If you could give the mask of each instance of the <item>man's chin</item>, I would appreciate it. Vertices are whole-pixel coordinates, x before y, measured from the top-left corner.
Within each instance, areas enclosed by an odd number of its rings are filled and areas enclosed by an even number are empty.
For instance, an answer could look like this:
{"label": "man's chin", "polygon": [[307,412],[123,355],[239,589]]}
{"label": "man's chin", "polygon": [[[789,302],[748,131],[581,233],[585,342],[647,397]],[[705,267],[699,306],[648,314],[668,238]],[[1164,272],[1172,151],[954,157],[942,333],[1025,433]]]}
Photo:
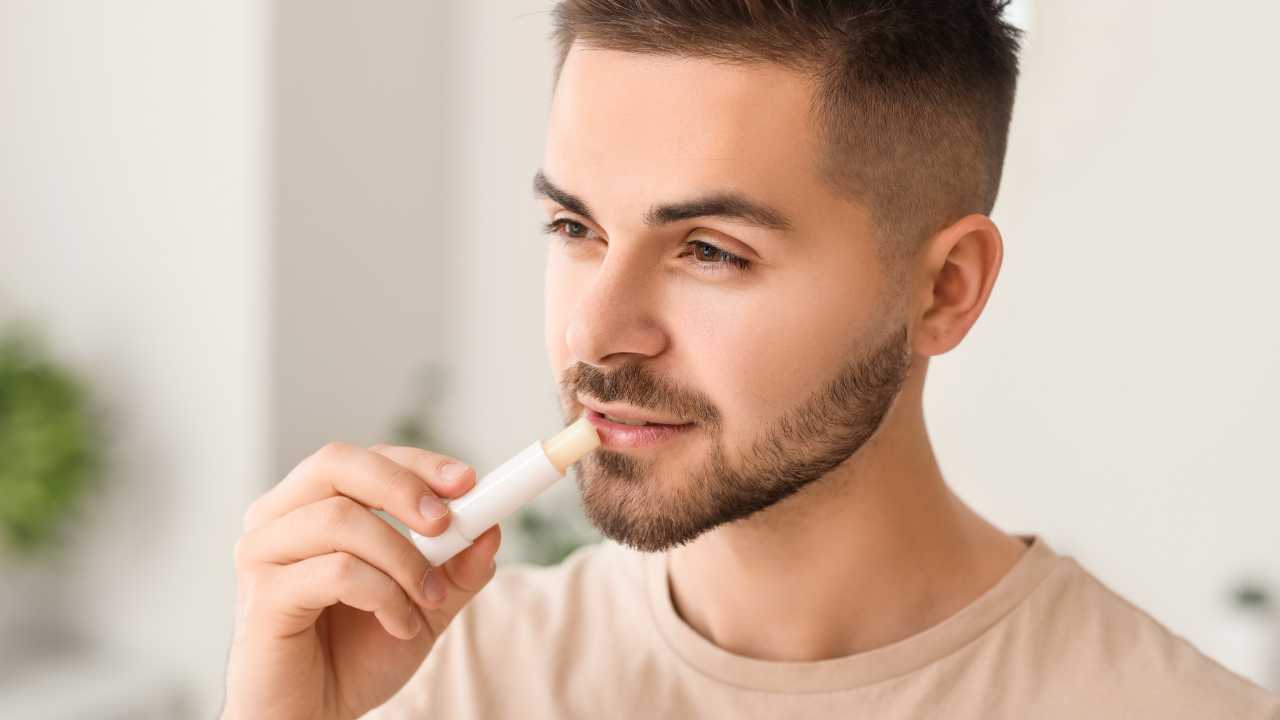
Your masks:
{"label": "man's chin", "polygon": [[653,522],[662,518],[639,518],[632,516],[595,516],[588,511],[587,516],[590,523],[604,538],[638,551],[647,553],[662,552],[691,542],[697,535],[677,534],[673,533],[660,522]]}
{"label": "man's chin", "polygon": [[584,464],[574,476],[579,487],[584,516],[603,537],[643,552],[659,552],[687,543],[702,532],[694,529],[688,516],[689,508],[683,507],[676,494],[661,486],[653,475],[647,472],[623,473],[610,472],[596,465]]}

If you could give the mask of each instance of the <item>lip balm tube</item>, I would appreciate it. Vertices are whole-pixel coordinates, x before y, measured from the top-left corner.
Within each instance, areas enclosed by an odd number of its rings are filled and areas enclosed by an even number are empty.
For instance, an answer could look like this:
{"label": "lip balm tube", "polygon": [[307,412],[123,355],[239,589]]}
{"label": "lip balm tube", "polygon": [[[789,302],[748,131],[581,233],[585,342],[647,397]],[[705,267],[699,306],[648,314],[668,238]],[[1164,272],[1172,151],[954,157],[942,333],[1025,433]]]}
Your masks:
{"label": "lip balm tube", "polygon": [[411,540],[434,566],[440,566],[456,554],[472,544],[475,538],[548,488],[563,476],[567,468],[600,444],[599,436],[588,418],[584,415],[546,442],[536,441],[512,458],[480,479],[472,490],[459,497],[446,501],[451,511],[450,525],[441,535],[429,537],[410,531]]}

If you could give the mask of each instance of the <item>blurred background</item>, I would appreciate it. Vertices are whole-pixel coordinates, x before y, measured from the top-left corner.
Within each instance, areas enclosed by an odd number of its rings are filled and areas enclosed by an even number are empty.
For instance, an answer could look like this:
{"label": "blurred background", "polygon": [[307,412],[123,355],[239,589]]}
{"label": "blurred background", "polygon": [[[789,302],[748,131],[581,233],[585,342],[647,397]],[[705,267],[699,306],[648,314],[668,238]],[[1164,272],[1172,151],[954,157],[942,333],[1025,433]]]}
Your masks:
{"label": "blurred background", "polygon": [[[547,0],[336,2],[0,0],[0,707],[6,717],[212,717],[219,704],[234,603],[232,552],[245,506],[326,441],[409,442],[465,458],[483,472],[560,424],[542,337],[542,238],[529,181],[541,158],[552,71]],[[1280,689],[1277,595],[1280,585],[1280,477],[1274,458],[1280,390],[1280,328],[1274,276],[1280,257],[1274,214],[1280,104],[1273,86],[1280,5],[1232,0],[1207,6],[1188,0],[1017,2],[1012,13],[1028,34],[997,219],[1006,241],[1004,268],[983,317],[959,349],[933,361],[925,399],[931,435],[948,479],[966,500],[1008,532],[1036,532],[1209,655],[1271,689]],[[554,562],[578,544],[595,541],[567,481],[506,525],[500,562]]]}

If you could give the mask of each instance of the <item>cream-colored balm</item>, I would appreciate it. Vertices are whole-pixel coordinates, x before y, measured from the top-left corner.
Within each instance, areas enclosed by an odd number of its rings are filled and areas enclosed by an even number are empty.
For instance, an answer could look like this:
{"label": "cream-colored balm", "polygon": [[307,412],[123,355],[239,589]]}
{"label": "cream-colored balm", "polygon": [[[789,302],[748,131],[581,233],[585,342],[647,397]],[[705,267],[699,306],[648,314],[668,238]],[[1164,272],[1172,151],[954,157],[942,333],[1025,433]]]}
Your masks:
{"label": "cream-colored balm", "polygon": [[600,445],[598,433],[585,414],[548,441],[537,441],[478,481],[475,487],[460,497],[447,501],[451,511],[450,525],[440,536],[429,537],[410,531],[412,541],[433,565],[438,567],[467,547],[482,533],[548,488],[563,476],[569,466]]}

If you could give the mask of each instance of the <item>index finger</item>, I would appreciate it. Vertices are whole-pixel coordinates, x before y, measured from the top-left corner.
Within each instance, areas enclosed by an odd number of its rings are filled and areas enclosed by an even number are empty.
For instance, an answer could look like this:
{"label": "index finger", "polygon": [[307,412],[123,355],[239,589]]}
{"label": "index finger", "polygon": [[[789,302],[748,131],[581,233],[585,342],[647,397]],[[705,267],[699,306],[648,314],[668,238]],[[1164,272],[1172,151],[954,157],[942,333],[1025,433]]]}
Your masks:
{"label": "index finger", "polygon": [[475,473],[471,468],[448,456],[415,447],[380,444],[370,447],[369,449],[407,467],[426,480],[435,492],[442,497],[457,498],[473,488],[476,484]]}
{"label": "index finger", "polygon": [[346,496],[372,509],[383,510],[423,535],[437,536],[448,527],[450,520],[447,506],[440,502],[428,479],[421,477],[411,469],[381,454],[346,443],[332,442],[301,462],[278,484],[250,505],[244,516],[244,530],[251,531],[304,505],[338,495]]}

